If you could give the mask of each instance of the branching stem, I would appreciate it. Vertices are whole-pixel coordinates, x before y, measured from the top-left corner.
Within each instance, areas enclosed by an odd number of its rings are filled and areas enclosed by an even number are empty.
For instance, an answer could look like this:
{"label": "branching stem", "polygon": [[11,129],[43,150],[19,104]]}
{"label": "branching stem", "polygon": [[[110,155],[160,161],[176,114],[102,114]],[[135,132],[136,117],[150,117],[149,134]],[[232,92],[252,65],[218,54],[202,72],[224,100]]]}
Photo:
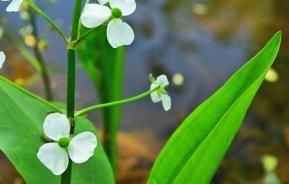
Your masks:
{"label": "branching stem", "polygon": [[47,21],[49,22],[51,26],[55,29],[64,41],[67,46],[69,44],[69,40],[67,38],[65,34],[52,19],[45,13],[31,0],[27,0],[28,4],[37,12]]}
{"label": "branching stem", "polygon": [[96,105],[82,109],[75,113],[75,117],[78,117],[86,114],[90,112],[98,109],[105,108],[113,106],[125,104],[137,101],[148,96],[152,93],[160,89],[160,86],[157,87],[151,90],[145,92],[133,97],[117,101],[113,102],[112,102],[101,104]]}
{"label": "branching stem", "polygon": [[[75,124],[74,119],[75,99],[75,64],[76,56],[75,49],[68,47],[67,54],[68,64],[67,62],[68,67],[67,80],[67,116],[70,121],[71,125],[71,132],[69,133],[73,134],[74,132]],[[70,43],[76,40],[78,36],[78,28],[80,19],[82,4],[82,0],[75,0],[74,10],[72,24],[72,30],[70,39]],[[61,183],[64,184],[70,184],[71,182],[72,165],[72,161],[70,159],[68,169],[63,174],[61,178]]]}

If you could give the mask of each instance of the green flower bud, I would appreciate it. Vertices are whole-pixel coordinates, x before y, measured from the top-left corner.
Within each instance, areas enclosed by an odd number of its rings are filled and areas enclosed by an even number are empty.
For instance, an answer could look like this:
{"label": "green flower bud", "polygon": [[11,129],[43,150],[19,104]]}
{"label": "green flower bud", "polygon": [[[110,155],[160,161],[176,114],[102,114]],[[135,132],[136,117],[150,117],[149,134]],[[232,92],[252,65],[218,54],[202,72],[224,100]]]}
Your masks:
{"label": "green flower bud", "polygon": [[112,12],[112,16],[115,18],[121,18],[122,16],[122,11],[118,8],[114,8],[110,11]]}
{"label": "green flower bud", "polygon": [[62,137],[64,138],[60,138],[58,141],[58,145],[63,148],[67,148],[70,142],[70,138],[66,137]]}
{"label": "green flower bud", "polygon": [[152,83],[156,82],[155,78],[154,78],[153,74],[149,74],[149,81]]}

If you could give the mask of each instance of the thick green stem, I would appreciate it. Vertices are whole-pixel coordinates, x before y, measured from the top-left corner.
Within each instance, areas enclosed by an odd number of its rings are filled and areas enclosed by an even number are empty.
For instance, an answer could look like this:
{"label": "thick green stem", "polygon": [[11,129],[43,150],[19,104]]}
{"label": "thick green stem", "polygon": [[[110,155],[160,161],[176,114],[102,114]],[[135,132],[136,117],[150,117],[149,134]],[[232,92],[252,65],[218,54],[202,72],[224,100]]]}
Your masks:
{"label": "thick green stem", "polygon": [[[75,51],[73,48],[68,48],[67,55],[68,62],[67,85],[67,116],[70,121],[71,125],[71,129],[70,133],[73,134],[74,132],[75,125],[74,124],[74,119],[75,99],[75,60],[76,56]],[[82,0],[75,0],[74,10],[72,24],[72,28],[70,42],[72,42],[76,40],[78,36],[78,29],[82,6]],[[62,176],[61,181],[62,184],[71,184],[72,164],[70,159],[68,168]]]}
{"label": "thick green stem", "polygon": [[70,160],[66,171],[62,174],[61,179],[61,184],[71,184],[71,178],[72,164]]}
{"label": "thick green stem", "polygon": [[85,108],[76,112],[75,117],[78,117],[86,114],[90,112],[98,109],[105,108],[113,106],[125,104],[137,101],[148,96],[152,93],[160,89],[160,86],[157,87],[151,90],[145,92],[133,97],[117,101],[113,102],[106,103],[102,104],[100,104]]}
{"label": "thick green stem", "polygon": [[43,59],[41,51],[40,51],[38,46],[39,40],[38,32],[36,22],[35,16],[34,12],[30,9],[29,11],[30,19],[30,23],[33,29],[32,33],[34,36],[36,40],[36,44],[33,47],[34,54],[40,66],[40,71],[42,78],[45,92],[46,98],[48,101],[52,101],[53,100],[52,93],[51,84],[47,68]]}
{"label": "thick green stem", "polygon": [[72,27],[71,37],[71,41],[75,41],[77,39],[78,35],[78,31],[80,19],[81,13],[82,0],[75,0],[74,16],[73,18]]}
{"label": "thick green stem", "polygon": [[75,100],[75,51],[71,49],[68,49],[67,56],[68,61],[67,66],[68,64],[67,71],[67,117],[72,121],[74,118]]}

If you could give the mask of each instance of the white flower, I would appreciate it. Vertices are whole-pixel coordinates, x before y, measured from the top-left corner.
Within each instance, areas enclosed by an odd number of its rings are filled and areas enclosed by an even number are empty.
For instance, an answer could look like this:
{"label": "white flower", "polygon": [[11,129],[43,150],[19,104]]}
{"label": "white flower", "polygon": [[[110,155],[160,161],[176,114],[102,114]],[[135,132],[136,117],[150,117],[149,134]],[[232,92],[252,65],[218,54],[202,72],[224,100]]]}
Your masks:
{"label": "white flower", "polygon": [[73,162],[77,163],[81,163],[85,162],[94,155],[94,151],[97,145],[97,138],[93,133],[89,132],[84,132],[77,135],[71,139],[70,136],[70,125],[69,121],[65,115],[58,113],[52,113],[47,116],[44,122],[43,128],[46,136],[56,142],[51,143],[47,143],[41,146],[37,154],[38,159],[55,175],[61,175],[67,169],[69,161],[69,157]]}
{"label": "white flower", "polygon": [[150,87],[150,90],[152,90],[160,86],[160,88],[152,93],[151,94],[151,98],[154,103],[162,102],[162,105],[165,111],[169,111],[171,108],[171,99],[169,95],[167,93],[165,89],[169,84],[169,83],[168,79],[166,75],[160,75],[156,80],[152,78],[152,83]]}
{"label": "white flower", "polygon": [[[24,0],[12,0],[11,2],[6,9],[7,12],[15,12],[19,11],[21,5],[23,1]],[[0,0],[3,1],[11,1],[9,0]]]}
{"label": "white flower", "polygon": [[6,59],[6,56],[4,52],[0,51],[0,69],[1,69]]}
{"label": "white flower", "polygon": [[[86,5],[85,6],[81,16],[81,21],[84,26],[88,28],[93,28],[97,27],[101,25],[112,17],[108,24],[107,29],[107,38],[111,46],[115,48],[126,45],[130,45],[133,41],[135,36],[134,37],[134,32],[132,28],[126,23],[122,21],[121,17],[130,15],[134,12],[136,8],[136,4],[135,0],[98,0],[100,4],[91,3]],[[104,5],[108,2],[111,8]]]}

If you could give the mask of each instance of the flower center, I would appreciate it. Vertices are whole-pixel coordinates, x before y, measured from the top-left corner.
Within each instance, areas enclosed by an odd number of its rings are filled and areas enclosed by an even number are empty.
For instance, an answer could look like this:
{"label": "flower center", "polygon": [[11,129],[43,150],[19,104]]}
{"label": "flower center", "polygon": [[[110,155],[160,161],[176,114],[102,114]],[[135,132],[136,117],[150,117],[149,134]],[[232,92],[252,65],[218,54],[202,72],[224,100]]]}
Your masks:
{"label": "flower center", "polygon": [[70,142],[70,139],[66,137],[62,137],[64,138],[60,138],[57,143],[58,143],[59,146],[63,148],[67,148]]}
{"label": "flower center", "polygon": [[115,18],[121,18],[122,16],[122,11],[118,8],[112,8],[111,13],[112,11],[112,16]]}

